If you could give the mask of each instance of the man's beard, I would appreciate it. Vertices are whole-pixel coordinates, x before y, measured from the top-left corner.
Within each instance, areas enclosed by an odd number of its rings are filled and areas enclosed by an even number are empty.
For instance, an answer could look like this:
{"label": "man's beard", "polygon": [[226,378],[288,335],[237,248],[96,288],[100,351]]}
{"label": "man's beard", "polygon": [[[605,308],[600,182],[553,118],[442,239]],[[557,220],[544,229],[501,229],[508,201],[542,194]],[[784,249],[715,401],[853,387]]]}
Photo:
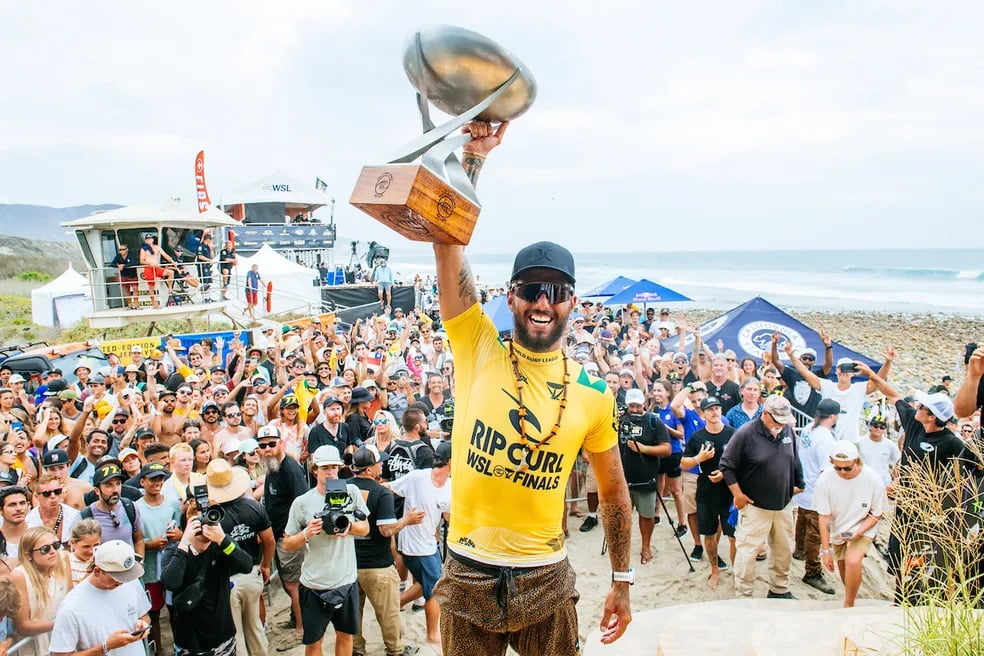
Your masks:
{"label": "man's beard", "polygon": [[267,456],[262,458],[262,461],[265,466],[266,471],[271,473],[275,473],[279,472],[281,464],[280,458],[273,456]]}
{"label": "man's beard", "polygon": [[533,337],[526,328],[525,319],[522,314],[514,313],[514,327],[513,331],[515,341],[522,346],[534,352],[543,352],[552,350],[565,331],[566,325],[566,321],[561,321],[559,316],[554,318],[555,324],[552,330],[543,337]]}

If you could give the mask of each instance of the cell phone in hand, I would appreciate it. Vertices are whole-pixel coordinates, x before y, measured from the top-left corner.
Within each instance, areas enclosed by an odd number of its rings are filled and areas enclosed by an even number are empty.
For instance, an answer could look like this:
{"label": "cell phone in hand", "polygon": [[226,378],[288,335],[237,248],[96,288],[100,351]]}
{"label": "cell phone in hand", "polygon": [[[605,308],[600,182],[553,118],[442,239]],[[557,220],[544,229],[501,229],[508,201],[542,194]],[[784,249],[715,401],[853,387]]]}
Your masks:
{"label": "cell phone in hand", "polygon": [[149,630],[149,626],[146,627],[137,629],[135,629],[129,633],[131,634],[130,635],[135,637],[141,635],[145,633]]}

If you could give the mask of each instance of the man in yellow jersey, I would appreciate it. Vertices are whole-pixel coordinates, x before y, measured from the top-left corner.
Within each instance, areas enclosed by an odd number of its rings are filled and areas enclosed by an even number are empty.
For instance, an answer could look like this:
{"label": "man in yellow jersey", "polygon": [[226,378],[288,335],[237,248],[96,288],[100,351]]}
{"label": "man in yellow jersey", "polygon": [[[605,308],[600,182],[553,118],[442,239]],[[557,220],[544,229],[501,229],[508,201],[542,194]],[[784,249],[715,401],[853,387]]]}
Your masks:
{"label": "man in yellow jersey", "polygon": [[[507,301],[514,317],[514,340],[504,343],[478,302],[476,286],[460,245],[435,244],[441,315],[455,355],[456,378],[463,382],[456,397],[451,473],[454,482],[446,570],[435,591],[442,608],[441,635],[445,654],[505,654],[508,645],[521,654],[573,655],[579,653],[574,572],[567,559],[562,523],[567,482],[582,446],[588,453],[597,478],[601,502],[599,510],[608,542],[613,574],[600,625],[604,644],[618,640],[631,620],[629,588],[634,578],[629,566],[631,523],[630,501],[618,451],[615,400],[604,382],[588,374],[560,348],[574,304],[574,257],[565,248],[550,242],[540,242],[522,249],[515,259]],[[463,165],[474,183],[488,152],[501,142],[507,123],[493,131],[488,123],[470,123],[471,140],[464,150]]]}

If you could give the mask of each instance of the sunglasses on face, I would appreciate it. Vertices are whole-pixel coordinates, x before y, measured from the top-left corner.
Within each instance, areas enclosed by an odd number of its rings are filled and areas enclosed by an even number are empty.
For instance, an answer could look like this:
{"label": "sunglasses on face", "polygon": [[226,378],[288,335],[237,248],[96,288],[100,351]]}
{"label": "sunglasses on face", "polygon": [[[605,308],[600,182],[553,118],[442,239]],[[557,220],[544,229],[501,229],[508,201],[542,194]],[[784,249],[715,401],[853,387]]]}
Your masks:
{"label": "sunglasses on face", "polygon": [[805,355],[807,356],[801,356],[801,361],[806,362],[815,362],[815,358],[811,356]]}
{"label": "sunglasses on face", "polygon": [[227,413],[226,412],[225,417],[229,418],[233,418],[240,417],[242,413],[237,412],[235,413]]}
{"label": "sunglasses on face", "polygon": [[210,413],[218,414],[220,410],[213,408],[209,408],[205,410],[204,409],[203,414]]}
{"label": "sunglasses on face", "polygon": [[127,418],[116,418],[111,422],[114,424],[123,424],[127,422]]}
{"label": "sunglasses on face", "polygon": [[511,290],[516,296],[529,303],[536,303],[541,295],[545,294],[549,304],[555,304],[564,302],[569,300],[573,297],[574,289],[570,284],[564,283],[536,282],[528,283],[515,283],[511,286]]}
{"label": "sunglasses on face", "polygon": [[833,466],[833,470],[840,472],[849,472],[853,470],[855,465],[851,464],[853,465],[843,466]]}
{"label": "sunglasses on face", "polygon": [[969,427],[963,427],[960,432],[969,433],[973,432],[974,429],[973,428],[968,426]]}
{"label": "sunglasses on face", "polygon": [[373,420],[373,424],[376,425],[381,425],[386,424],[388,423],[388,419],[384,418],[378,418]]}
{"label": "sunglasses on face", "polygon": [[53,551],[56,551],[61,548],[62,544],[61,541],[55,541],[55,542],[33,549],[32,551],[40,553],[43,555],[47,555]]}
{"label": "sunglasses on face", "polygon": [[874,429],[885,429],[887,428],[887,424],[883,423],[873,423],[869,426]]}
{"label": "sunglasses on face", "polygon": [[258,448],[266,450],[273,448],[277,445],[277,441],[269,441],[265,442],[258,442]]}
{"label": "sunglasses on face", "polygon": [[726,360],[729,362],[737,362],[737,359],[735,358],[727,358]]}
{"label": "sunglasses on face", "polygon": [[58,488],[51,490],[43,490],[38,493],[42,496],[48,498],[61,495],[63,491],[63,488]]}

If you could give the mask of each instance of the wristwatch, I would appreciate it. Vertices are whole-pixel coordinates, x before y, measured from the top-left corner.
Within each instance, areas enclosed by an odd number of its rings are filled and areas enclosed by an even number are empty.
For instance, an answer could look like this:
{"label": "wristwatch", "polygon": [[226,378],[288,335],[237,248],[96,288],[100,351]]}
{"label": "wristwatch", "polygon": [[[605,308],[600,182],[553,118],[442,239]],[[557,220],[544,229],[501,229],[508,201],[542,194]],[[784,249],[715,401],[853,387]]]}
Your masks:
{"label": "wristwatch", "polygon": [[626,582],[630,585],[634,585],[634,568],[630,568],[628,571],[624,572],[612,571],[612,582]]}

